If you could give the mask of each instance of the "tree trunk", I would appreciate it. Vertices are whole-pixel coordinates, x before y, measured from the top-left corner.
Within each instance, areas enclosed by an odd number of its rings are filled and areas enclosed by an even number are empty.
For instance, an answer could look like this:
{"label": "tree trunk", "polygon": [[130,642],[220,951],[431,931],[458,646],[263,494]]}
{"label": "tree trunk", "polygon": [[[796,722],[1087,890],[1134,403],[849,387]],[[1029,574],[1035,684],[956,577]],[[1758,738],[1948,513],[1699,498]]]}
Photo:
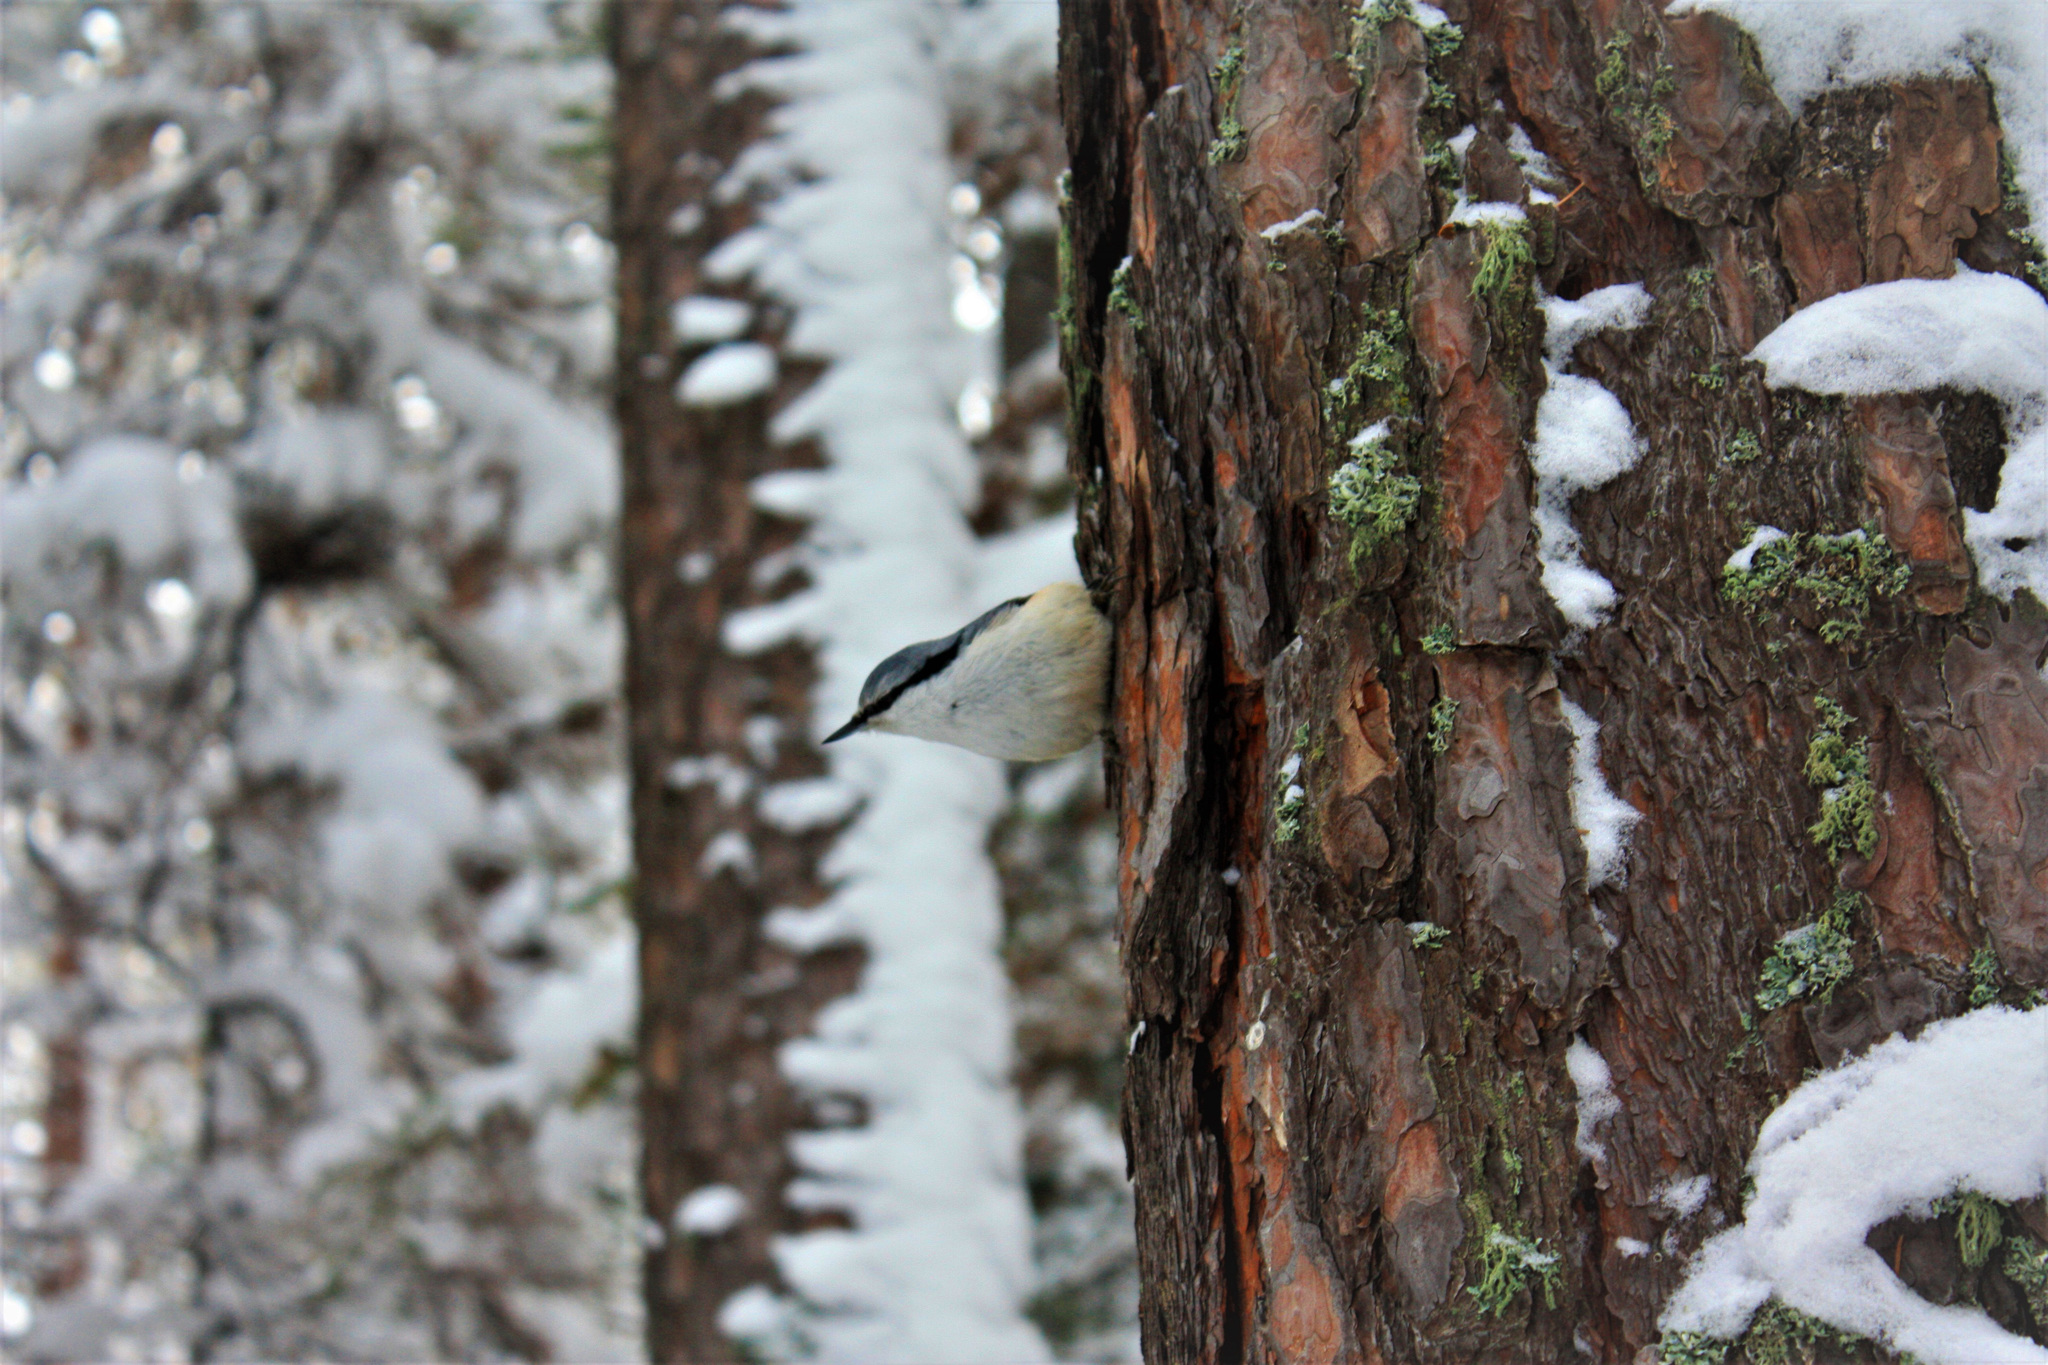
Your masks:
{"label": "tree trunk", "polygon": [[[1651,3],[1446,2],[1462,42],[1388,5],[1087,2],[1062,5],[1062,91],[1071,158],[1063,316],[1083,565],[1117,628],[1109,791],[1122,833],[1121,931],[1132,1034],[1123,1119],[1137,1190],[1147,1361],[1632,1360],[1658,1340],[1657,1313],[1712,1228],[1741,1217],[1742,1174],[1761,1121],[1811,1067],[2048,978],[2042,764],[2048,757],[2041,606],[1974,591],[1958,510],[1994,496],[2005,436],[1989,399],[1949,392],[1845,401],[1767,389],[1748,352],[1798,307],[1861,284],[1975,268],[2021,274],[2020,211],[2002,203],[1988,87],[1935,79],[1816,98],[1795,120],[1769,89],[1748,38],[1715,15],[1661,16]],[[1570,369],[1614,394],[1643,440],[1638,462],[1603,485],[1539,487],[1529,453],[1538,402]],[[1989,1270],[1972,1282],[1937,1224],[1886,1227],[1882,1251],[1916,1285],[1968,1283],[2011,1330],[2040,1332]],[[1642,323],[1545,354],[1544,300],[1640,280],[1654,299]],[[1759,583],[1747,606],[1723,590],[1723,564],[1757,524],[1802,534],[1786,551],[1841,591]],[[1868,760],[1868,812],[1831,828],[1807,760],[1830,741]],[[1617,596],[1603,620],[1574,627],[1545,587],[1571,581],[1570,533]],[[1814,921],[1854,939],[1838,984],[1773,951],[1781,935]],[[1605,1060],[1617,1109],[1580,1108],[1566,1062],[1577,1038]],[[1601,775],[1635,816],[1624,879],[1598,842],[1627,824],[1588,815]],[[1888,547],[1837,581],[1822,564],[1868,523]],[[1451,212],[1461,200],[1515,204],[1522,221]]]}
{"label": "tree trunk", "polygon": [[[739,658],[721,648],[721,624],[733,611],[765,601],[791,572],[762,572],[764,559],[795,544],[801,527],[754,510],[748,488],[754,478],[816,457],[768,438],[768,412],[810,377],[784,365],[778,387],[720,406],[685,405],[677,381],[709,343],[677,335],[670,314],[675,301],[714,289],[750,309],[745,336],[776,345],[788,315],[704,273],[709,250],[752,221],[748,203],[719,203],[709,188],[764,127],[766,97],[714,98],[713,83],[761,53],[719,19],[724,6],[704,0],[635,0],[610,10],[615,77],[613,223],[618,255],[617,410],[624,468],[620,571],[629,635],[626,673],[641,999],[638,1044],[649,1351],[655,1361],[713,1362],[743,1358],[717,1322],[720,1307],[742,1287],[779,1284],[768,1250],[772,1235],[808,1226],[785,1208],[781,1193],[792,1172],[785,1136],[808,1116],[776,1068],[777,1048],[808,1030],[818,1007],[854,984],[860,955],[843,947],[799,956],[767,940],[761,927],[768,910],[822,899],[816,864],[831,831],[789,832],[758,816],[748,798],[758,784],[817,776],[824,767],[806,736],[812,658],[797,645]],[[684,1200],[714,1185],[741,1195],[745,1213],[726,1231],[714,1196],[679,1223]]]}

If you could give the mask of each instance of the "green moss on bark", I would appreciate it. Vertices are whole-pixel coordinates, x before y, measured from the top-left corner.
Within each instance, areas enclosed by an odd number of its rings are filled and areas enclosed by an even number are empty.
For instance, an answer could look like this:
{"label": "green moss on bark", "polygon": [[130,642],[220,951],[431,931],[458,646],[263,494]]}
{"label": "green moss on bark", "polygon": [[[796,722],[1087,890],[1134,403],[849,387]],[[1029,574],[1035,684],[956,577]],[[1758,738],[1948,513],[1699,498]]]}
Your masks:
{"label": "green moss on bark", "polygon": [[1419,478],[1401,471],[1399,458],[1383,438],[1353,441],[1354,454],[1331,475],[1328,485],[1331,516],[1352,531],[1350,554],[1354,566],[1381,545],[1401,535],[1413,520],[1423,494]]}
{"label": "green moss on bark", "polygon": [[1825,695],[1814,698],[1820,721],[1809,745],[1803,773],[1810,784],[1822,788],[1820,819],[1808,829],[1810,835],[1835,863],[1850,849],[1866,859],[1876,850],[1875,792],[1871,777],[1869,739],[1850,740],[1849,732],[1854,720],[1844,708]]}
{"label": "green moss on bark", "polygon": [[1747,568],[1729,567],[1723,572],[1722,595],[1753,615],[1798,593],[1824,616],[1819,633],[1830,644],[1843,645],[1860,640],[1875,602],[1900,593],[1910,582],[1911,568],[1897,557],[1875,527],[1835,534],[1793,533],[1756,547]]}
{"label": "green moss on bark", "polygon": [[1220,164],[1241,159],[1247,150],[1248,134],[1238,115],[1237,104],[1242,81],[1245,52],[1242,44],[1232,44],[1222,55],[1211,75],[1217,112],[1217,135],[1208,148],[1208,158],[1211,164]]}

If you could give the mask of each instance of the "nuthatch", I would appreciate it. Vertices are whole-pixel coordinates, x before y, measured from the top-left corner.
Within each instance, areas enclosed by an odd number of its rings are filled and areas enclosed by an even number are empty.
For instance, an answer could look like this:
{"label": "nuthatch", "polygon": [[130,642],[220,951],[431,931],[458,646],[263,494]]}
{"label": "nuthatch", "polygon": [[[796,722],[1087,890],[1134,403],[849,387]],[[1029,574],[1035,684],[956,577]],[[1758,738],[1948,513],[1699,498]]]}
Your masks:
{"label": "nuthatch", "polygon": [[1105,725],[1111,627],[1080,586],[1061,583],[999,605],[946,638],[910,645],[882,661],[865,680],[855,717],[824,740],[827,744],[863,729],[906,735],[951,744],[1000,759],[1035,761],[1059,757],[1084,747]]}

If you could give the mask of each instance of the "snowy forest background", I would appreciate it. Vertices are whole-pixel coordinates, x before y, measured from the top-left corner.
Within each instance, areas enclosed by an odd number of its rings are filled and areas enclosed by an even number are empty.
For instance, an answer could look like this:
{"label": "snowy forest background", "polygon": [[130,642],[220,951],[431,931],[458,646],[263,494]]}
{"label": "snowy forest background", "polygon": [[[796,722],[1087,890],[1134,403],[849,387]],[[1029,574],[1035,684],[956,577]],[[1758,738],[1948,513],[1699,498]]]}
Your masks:
{"label": "snowy forest background", "polygon": [[[730,1188],[695,1190],[665,1226],[643,1218],[634,1175],[634,976],[614,553],[619,481],[607,396],[614,347],[603,8],[589,1],[153,0],[152,4],[7,3],[4,16],[5,566],[4,1276],[0,1332],[10,1359],[641,1359],[641,1254],[671,1237],[719,1237],[748,1211]],[[678,402],[700,408],[760,401],[792,373],[807,381],[776,421],[892,495],[847,502],[818,480],[780,479],[760,498],[814,528],[760,576],[777,600],[728,630],[735,652],[800,637],[820,651],[820,695],[845,698],[880,652],[1073,569],[1052,307],[1059,147],[1052,81],[1054,5],[818,0],[754,17],[765,59],[734,86],[770,89],[788,110],[773,140],[712,177],[712,202],[757,204],[761,223],[718,254],[732,288],[674,305]],[[785,1064],[817,1097],[798,1201],[819,1218],[775,1244],[782,1280],[733,1295],[720,1324],[758,1353],[883,1358],[929,1335],[1082,1361],[1135,1359],[1136,1272],[1115,1107],[1122,1005],[1112,942],[1114,848],[1093,754],[1027,771],[951,755],[773,784],[725,756],[678,762],[669,779],[791,831],[843,829],[842,895],[778,912],[771,928],[794,954],[852,941],[868,954],[861,986]],[[886,913],[891,886],[929,883],[937,866],[961,893],[924,916]],[[753,849],[738,831],[705,852],[713,875],[754,877]],[[765,774],[783,736],[768,721],[748,733]]]}

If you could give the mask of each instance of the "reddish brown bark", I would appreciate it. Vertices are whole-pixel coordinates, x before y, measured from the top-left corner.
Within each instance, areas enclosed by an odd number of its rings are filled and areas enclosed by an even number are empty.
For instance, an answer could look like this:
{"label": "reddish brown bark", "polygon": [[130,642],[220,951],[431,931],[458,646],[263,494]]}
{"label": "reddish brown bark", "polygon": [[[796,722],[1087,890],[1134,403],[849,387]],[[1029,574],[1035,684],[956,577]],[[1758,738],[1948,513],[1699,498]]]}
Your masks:
{"label": "reddish brown bark", "polygon": [[[650,1357],[693,1364],[741,1358],[715,1322],[724,1299],[748,1284],[778,1284],[769,1239],[804,1225],[780,1195],[792,1171],[785,1136],[809,1117],[776,1068],[779,1044],[806,1032],[819,1005],[850,987],[859,961],[849,949],[798,956],[766,939],[761,924],[769,909],[821,899],[815,864],[832,831],[788,834],[756,816],[750,798],[759,785],[823,772],[808,736],[809,655],[795,646],[747,659],[726,653],[719,635],[724,618],[789,586],[754,572],[761,559],[793,543],[799,529],[752,508],[750,481],[808,458],[768,439],[767,413],[810,377],[786,367],[777,393],[715,409],[682,408],[673,393],[683,368],[702,348],[681,349],[669,326],[670,305],[689,294],[740,292],[705,277],[704,256],[752,219],[746,202],[719,204],[708,189],[765,125],[765,97],[713,98],[713,82],[759,54],[719,20],[724,6],[704,0],[638,0],[613,6],[609,20],[616,79],[613,236],[618,248],[617,408],[624,470],[620,570],[629,640],[626,674],[641,1002],[638,1042],[642,1192],[651,1235],[645,1277]],[[678,1231],[673,1215],[689,1193],[719,1183],[742,1193],[748,1211],[731,1231],[706,1237]],[[753,866],[703,863],[708,844],[727,831],[746,838]],[[725,780],[673,782],[669,771],[682,758],[715,765]],[[760,305],[752,337],[778,343],[783,315]]]}
{"label": "reddish brown bark", "polygon": [[[42,1112],[45,1146],[42,1154],[43,1202],[54,1208],[85,1167],[91,1102],[88,1048],[82,1023],[73,1022],[50,1038],[46,1046],[47,1088]],[[72,1236],[61,1239],[47,1254],[36,1280],[36,1294],[47,1300],[59,1299],[82,1284],[88,1267],[84,1237]],[[74,925],[67,925],[51,960],[50,981],[61,987],[80,989],[80,939]],[[60,898],[71,896],[68,888],[58,892]]]}
{"label": "reddish brown bark", "polygon": [[[1109,794],[1122,831],[1121,928],[1133,1038],[1125,1088],[1150,1362],[1636,1360],[1655,1348],[1657,1315],[1696,1245],[1734,1217],[1756,1127],[1806,1071],[1968,1007],[1972,955],[1992,949],[2009,999],[2048,979],[2048,612],[1977,593],[1960,531],[1959,492],[1986,497],[2003,433],[1957,395],[1895,395],[1854,404],[1768,391],[1743,355],[1798,306],[1867,282],[2024,262],[1994,176],[1999,134],[1981,83],[1934,80],[1827,96],[1792,118],[1769,90],[1748,39],[1716,15],[1665,16],[1643,0],[1469,0],[1445,5],[1464,41],[1432,64],[1420,29],[1339,4],[1094,0],[1063,6],[1062,78],[1071,158],[1067,351],[1084,566],[1117,626]],[[1640,280],[1656,300],[1642,328],[1585,340],[1569,360],[1623,403],[1645,443],[1638,466],[1573,503],[1585,558],[1620,594],[1605,623],[1570,633],[1543,588],[1530,517],[1542,319],[1513,287],[1479,288],[1487,231],[1446,223],[1454,188],[1424,153],[1469,122],[1464,192],[1524,206],[1539,287],[1563,296]],[[1720,593],[1722,564],[1756,524],[1832,534],[1871,523],[1913,573],[1907,592],[1874,596],[1863,636],[1833,645],[1803,599],[1747,614]],[[1835,864],[1810,836],[1819,796],[1801,772],[1821,696],[1846,705],[1871,749],[1876,846]],[[1393,450],[1427,492],[1406,535],[1356,556],[1323,491],[1362,419],[1391,418]],[[1851,977],[1826,1000],[1761,1012],[1758,973],[1780,935],[1821,915],[1842,888],[1863,892]],[[1572,807],[1569,700],[1597,719],[1605,780],[1638,811],[1627,883],[1591,889]],[[1480,1299],[1481,1251],[1497,1226],[1560,1255],[1554,1304],[1531,1276],[1502,1305]],[[1620,1108],[1583,1159],[1564,1051],[1581,1036],[1607,1059]],[[1954,1249],[1932,1224],[1880,1230],[1926,1292],[1958,1292]],[[1365,383],[1356,409],[1330,397],[1368,328],[1404,348],[1405,372]],[[1510,147],[1518,123],[1566,179],[1535,197]],[[1695,1175],[1712,1180],[1705,1210],[1683,1215],[1659,1194]],[[2008,1285],[1983,1300],[2032,1332]],[[1725,458],[1746,431],[1761,458]],[[1323,222],[1262,235],[1312,209]]]}
{"label": "reddish brown bark", "polygon": [[[82,954],[95,923],[92,901],[31,841],[23,847],[51,900],[54,937],[48,956],[48,980],[67,1005],[45,1044],[45,1088],[41,1112],[44,1144],[41,1156],[41,1202],[46,1209],[55,1209],[86,1166],[92,1102],[87,996],[84,990]],[[72,1232],[55,1238],[39,1250],[34,1262],[34,1291],[46,1301],[60,1298],[81,1286],[88,1270],[86,1240]]]}

